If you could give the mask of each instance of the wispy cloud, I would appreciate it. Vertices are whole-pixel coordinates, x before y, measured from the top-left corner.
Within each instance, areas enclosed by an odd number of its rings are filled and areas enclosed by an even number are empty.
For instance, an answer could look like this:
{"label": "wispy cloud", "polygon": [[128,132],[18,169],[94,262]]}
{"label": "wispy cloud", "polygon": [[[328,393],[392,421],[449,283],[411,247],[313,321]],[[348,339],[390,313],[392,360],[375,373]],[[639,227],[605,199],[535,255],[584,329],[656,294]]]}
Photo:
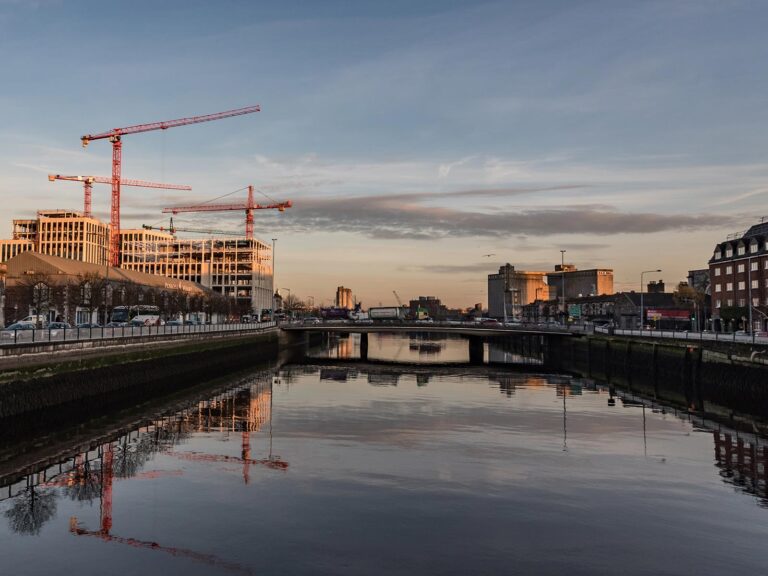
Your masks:
{"label": "wispy cloud", "polygon": [[[487,213],[429,206],[414,202],[404,202],[402,197],[345,197],[306,199],[299,205],[285,214],[276,224],[280,228],[296,233],[317,231],[356,233],[373,238],[404,239],[436,239],[452,237],[505,237],[522,234],[533,236],[544,236],[562,234],[612,235],[630,233],[644,234],[674,230],[694,230],[722,224],[729,218],[718,214],[662,214],[650,212],[626,213],[607,205],[566,205],[559,208],[528,208]],[[415,195],[416,200],[423,199],[424,195]]]}

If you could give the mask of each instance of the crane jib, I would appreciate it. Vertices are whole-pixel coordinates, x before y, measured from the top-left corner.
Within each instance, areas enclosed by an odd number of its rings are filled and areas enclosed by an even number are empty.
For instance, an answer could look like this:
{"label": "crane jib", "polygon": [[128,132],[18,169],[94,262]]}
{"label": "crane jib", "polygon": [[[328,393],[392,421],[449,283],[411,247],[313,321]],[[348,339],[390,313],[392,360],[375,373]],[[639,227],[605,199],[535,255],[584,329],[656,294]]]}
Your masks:
{"label": "crane jib", "polygon": [[114,129],[101,133],[86,135],[81,138],[84,146],[91,140],[103,139],[118,136],[155,130],[163,130],[174,127],[204,122],[253,113],[261,111],[260,105],[256,105],[243,108],[212,114],[207,115],[183,118],[169,121],[164,121],[137,125]]}

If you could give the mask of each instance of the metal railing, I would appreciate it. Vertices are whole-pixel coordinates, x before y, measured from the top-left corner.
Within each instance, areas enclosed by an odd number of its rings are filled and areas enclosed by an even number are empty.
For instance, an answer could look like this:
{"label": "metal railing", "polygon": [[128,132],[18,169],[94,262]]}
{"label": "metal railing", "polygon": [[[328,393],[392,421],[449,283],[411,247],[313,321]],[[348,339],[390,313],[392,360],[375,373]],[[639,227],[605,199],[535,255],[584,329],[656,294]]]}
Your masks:
{"label": "metal railing", "polygon": [[758,334],[754,332],[750,333],[730,332],[705,332],[670,330],[648,329],[610,329],[607,327],[595,327],[595,332],[597,333],[648,338],[657,338],[676,339],[696,341],[732,342],[753,344],[768,345],[768,335]]}
{"label": "metal railing", "polygon": [[264,322],[260,323],[202,324],[192,324],[149,326],[135,326],[129,325],[112,327],[62,328],[0,330],[0,347],[31,343],[70,342],[126,338],[147,336],[152,337],[160,337],[180,335],[218,333],[250,331],[260,331],[276,326],[276,322]]}

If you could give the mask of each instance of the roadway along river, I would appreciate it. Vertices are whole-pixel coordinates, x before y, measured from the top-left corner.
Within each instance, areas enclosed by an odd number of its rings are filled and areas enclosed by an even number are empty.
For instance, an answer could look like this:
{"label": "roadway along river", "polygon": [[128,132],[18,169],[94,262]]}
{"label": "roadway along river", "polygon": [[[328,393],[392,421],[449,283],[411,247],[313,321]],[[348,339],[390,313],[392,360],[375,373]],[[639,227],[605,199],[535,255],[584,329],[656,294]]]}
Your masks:
{"label": "roadway along river", "polygon": [[[77,427],[61,425],[31,442],[18,427],[13,431],[14,445],[3,445],[0,487],[0,552],[4,574],[186,574],[378,574],[708,575],[765,573],[768,557],[767,439],[754,433],[744,433],[580,379],[487,367],[407,366],[335,364],[330,359],[354,356],[355,340],[333,339],[321,362],[254,371],[216,384],[193,400],[174,398],[173,409],[153,404],[130,416],[118,412]],[[394,360],[460,360],[466,349],[451,339],[408,337],[371,338],[371,351]],[[62,456],[34,466],[43,444],[55,448]],[[30,464],[27,475],[7,472]]]}

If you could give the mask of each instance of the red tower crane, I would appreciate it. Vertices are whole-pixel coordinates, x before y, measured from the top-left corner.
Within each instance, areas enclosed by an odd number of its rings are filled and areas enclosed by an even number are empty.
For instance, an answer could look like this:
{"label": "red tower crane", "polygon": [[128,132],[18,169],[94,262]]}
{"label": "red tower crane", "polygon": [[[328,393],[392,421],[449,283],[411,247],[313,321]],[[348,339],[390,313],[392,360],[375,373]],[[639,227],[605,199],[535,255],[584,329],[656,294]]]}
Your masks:
{"label": "red tower crane", "polygon": [[292,203],[290,200],[282,202],[264,205],[254,203],[254,186],[248,185],[248,198],[246,202],[223,204],[204,204],[192,206],[181,206],[164,208],[161,212],[175,214],[186,212],[230,211],[237,210],[241,210],[245,211],[246,217],[246,239],[253,239],[254,228],[253,210],[264,209],[276,209],[282,212],[287,208],[292,208]]}
{"label": "red tower crane", "polygon": [[[94,183],[105,184],[112,184],[112,179],[108,177],[94,176],[67,176],[59,174],[49,174],[48,179],[52,182],[59,180],[84,182],[84,215],[87,217],[92,217],[92,186]],[[190,191],[193,187],[186,185],[167,184],[128,179],[120,179],[120,186],[129,186],[149,188],[182,190]]]}
{"label": "red tower crane", "polygon": [[91,140],[108,139],[112,144],[113,155],[112,162],[112,175],[111,182],[112,188],[111,211],[110,221],[112,232],[110,239],[110,261],[113,266],[119,266],[120,248],[120,197],[121,175],[122,136],[132,134],[157,130],[164,130],[170,128],[248,114],[260,111],[260,105],[242,108],[208,115],[191,117],[112,129],[101,133],[85,135],[81,137],[83,147],[87,146]]}

